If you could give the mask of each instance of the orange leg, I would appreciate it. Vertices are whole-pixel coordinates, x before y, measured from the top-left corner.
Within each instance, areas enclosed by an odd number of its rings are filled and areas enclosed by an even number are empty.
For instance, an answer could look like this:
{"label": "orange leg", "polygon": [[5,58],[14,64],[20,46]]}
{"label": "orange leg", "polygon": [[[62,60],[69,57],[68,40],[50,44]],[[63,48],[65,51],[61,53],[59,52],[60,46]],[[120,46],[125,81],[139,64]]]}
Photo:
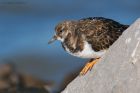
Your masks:
{"label": "orange leg", "polygon": [[93,60],[92,61],[87,63],[84,67],[80,73],[80,75],[84,75],[90,70],[91,70],[95,63],[96,64],[99,60],[101,58],[95,58],[97,59]]}

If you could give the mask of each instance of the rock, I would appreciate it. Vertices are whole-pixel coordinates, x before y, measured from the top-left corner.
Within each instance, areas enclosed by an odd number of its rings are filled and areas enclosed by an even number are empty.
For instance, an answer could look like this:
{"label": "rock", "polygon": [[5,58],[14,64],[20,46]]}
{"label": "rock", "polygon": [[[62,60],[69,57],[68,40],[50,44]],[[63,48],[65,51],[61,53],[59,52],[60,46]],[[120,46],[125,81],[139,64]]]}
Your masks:
{"label": "rock", "polygon": [[15,66],[12,64],[2,64],[4,65],[0,65],[0,93],[49,93],[49,89],[47,88],[51,88],[52,84],[52,82],[46,82],[42,80],[38,79],[35,78],[29,75],[22,74],[17,72]]}
{"label": "rock", "polygon": [[0,78],[7,76],[9,76],[10,72],[11,74],[13,70],[12,65],[13,64],[2,64],[4,65],[0,65]]}
{"label": "rock", "polygon": [[67,73],[63,79],[63,80],[60,85],[59,88],[58,93],[59,93],[66,88],[67,85],[79,75],[79,73],[82,69],[82,67],[81,67],[79,68],[78,68],[74,70],[71,72]]}
{"label": "rock", "polygon": [[109,49],[102,59],[94,66],[92,70],[88,72],[85,76],[79,76],[67,86],[67,88],[61,93],[139,93],[140,91],[140,19],[138,19],[135,23],[131,25]]}

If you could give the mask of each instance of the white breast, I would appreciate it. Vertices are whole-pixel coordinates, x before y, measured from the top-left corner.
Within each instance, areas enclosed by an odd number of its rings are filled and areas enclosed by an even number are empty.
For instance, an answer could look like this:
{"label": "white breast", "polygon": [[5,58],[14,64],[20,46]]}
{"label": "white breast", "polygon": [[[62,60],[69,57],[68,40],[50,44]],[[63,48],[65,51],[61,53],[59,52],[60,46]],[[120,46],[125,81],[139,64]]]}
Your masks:
{"label": "white breast", "polygon": [[77,52],[75,53],[71,53],[69,49],[65,46],[64,46],[67,52],[72,55],[75,56],[82,58],[96,58],[100,57],[104,54],[105,54],[106,51],[105,50],[99,51],[98,52],[94,51],[89,43],[85,41],[84,43],[84,47],[83,51]]}

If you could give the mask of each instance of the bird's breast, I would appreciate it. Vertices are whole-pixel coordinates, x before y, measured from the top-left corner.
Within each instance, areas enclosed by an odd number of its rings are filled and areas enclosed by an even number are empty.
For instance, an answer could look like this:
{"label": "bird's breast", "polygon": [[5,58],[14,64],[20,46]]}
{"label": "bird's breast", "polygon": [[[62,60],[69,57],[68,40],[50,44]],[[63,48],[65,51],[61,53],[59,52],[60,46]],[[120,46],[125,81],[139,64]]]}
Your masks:
{"label": "bird's breast", "polygon": [[84,41],[84,47],[82,51],[80,51],[72,53],[66,45],[64,45],[66,51],[70,54],[77,57],[84,58],[97,58],[103,56],[103,53],[104,55],[106,51],[105,50],[99,51],[96,52],[96,50],[95,52],[93,48],[92,50],[91,44],[87,43],[89,42]]}

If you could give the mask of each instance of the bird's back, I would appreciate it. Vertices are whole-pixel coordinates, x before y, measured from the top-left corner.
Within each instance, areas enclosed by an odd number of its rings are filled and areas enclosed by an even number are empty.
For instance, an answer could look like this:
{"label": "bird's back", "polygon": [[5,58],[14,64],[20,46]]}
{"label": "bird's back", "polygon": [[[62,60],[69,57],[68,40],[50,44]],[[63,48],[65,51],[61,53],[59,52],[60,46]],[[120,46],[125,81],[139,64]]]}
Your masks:
{"label": "bird's back", "polygon": [[90,18],[85,18],[78,21],[78,23],[76,31],[77,34],[84,35],[85,38],[88,43],[91,44],[91,45],[94,50],[94,51],[98,51],[108,49],[109,47],[110,46],[115,42],[122,33],[123,31],[129,27],[128,25],[124,25],[117,22],[111,19],[109,19],[101,17],[88,17]]}

